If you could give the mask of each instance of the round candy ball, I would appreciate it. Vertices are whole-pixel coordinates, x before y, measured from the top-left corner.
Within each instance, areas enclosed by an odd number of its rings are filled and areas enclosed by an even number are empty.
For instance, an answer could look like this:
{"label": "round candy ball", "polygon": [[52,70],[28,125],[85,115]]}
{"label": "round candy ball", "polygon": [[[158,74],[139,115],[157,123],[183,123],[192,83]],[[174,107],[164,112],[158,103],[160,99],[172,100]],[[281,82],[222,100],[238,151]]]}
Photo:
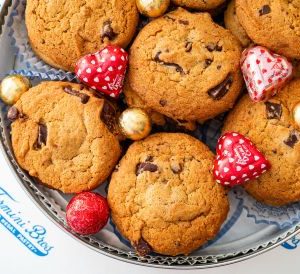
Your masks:
{"label": "round candy ball", "polygon": [[168,8],[170,4],[170,0],[136,0],[136,2],[138,9],[140,12],[142,14],[148,17],[158,17],[164,14]]}
{"label": "round candy ball", "polygon": [[90,192],[83,192],[78,194],[72,198],[67,206],[66,217],[67,222],[71,229],[76,232],[82,235],[87,235],[94,234],[100,231],[106,224],[108,220],[109,216],[109,209],[107,199],[96,193]]}
{"label": "round candy ball", "polygon": [[27,91],[31,86],[31,84],[28,78],[24,77],[21,75],[12,75],[5,77],[2,81],[0,87],[0,98],[7,104],[12,105],[16,103],[23,93]]}
{"label": "round candy ball", "polygon": [[300,129],[300,103],[297,103],[294,108],[293,111],[293,119],[297,127]]}
{"label": "round candy ball", "polygon": [[140,140],[146,137],[150,134],[152,128],[151,124],[151,120],[147,113],[143,110],[139,108],[128,108],[120,115],[119,120],[119,125],[122,133],[128,138],[134,140]]}

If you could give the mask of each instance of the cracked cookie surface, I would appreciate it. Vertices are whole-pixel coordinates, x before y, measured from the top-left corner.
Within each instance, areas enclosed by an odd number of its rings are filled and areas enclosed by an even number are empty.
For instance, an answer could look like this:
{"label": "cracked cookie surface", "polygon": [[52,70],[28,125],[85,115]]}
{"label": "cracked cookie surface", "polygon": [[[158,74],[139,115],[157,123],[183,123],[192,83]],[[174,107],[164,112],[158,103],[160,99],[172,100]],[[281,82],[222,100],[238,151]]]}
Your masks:
{"label": "cracked cookie surface", "polygon": [[176,5],[193,9],[202,10],[209,10],[217,8],[219,6],[225,2],[225,0],[172,0],[172,2]]}
{"label": "cracked cookie surface", "polygon": [[96,188],[100,184],[109,176],[119,158],[121,151],[118,139],[113,133],[114,113],[110,116],[110,104],[106,100],[97,98],[81,85],[65,82],[43,82],[22,95],[19,101],[8,111],[8,118],[13,120],[11,133],[13,150],[18,163],[24,169],[32,176],[37,178],[42,183],[52,188],[60,190],[65,193],[75,193]]}
{"label": "cracked cookie surface", "polygon": [[115,44],[125,48],[131,40],[135,33],[138,21],[138,12],[135,4],[135,0],[117,0],[113,1],[107,0],[75,0],[48,1],[42,0],[28,0],[26,8],[26,24],[28,32],[29,40],[33,49],[39,57],[52,66],[66,70],[73,71],[76,63],[79,58],[85,55],[99,50],[107,44]]}
{"label": "cracked cookie surface", "polygon": [[243,47],[248,47],[251,42],[251,41],[247,34],[245,30],[240,23],[237,16],[236,11],[236,6],[235,1],[237,0],[231,0],[224,14],[224,21],[226,28],[230,30],[240,42],[241,43]]}
{"label": "cracked cookie surface", "polygon": [[241,50],[240,44],[230,32],[215,24],[208,13],[193,14],[180,8],[175,11],[171,12],[160,18],[152,21],[142,29],[130,49],[129,68],[129,83],[131,87],[143,100],[146,106],[175,120],[181,120],[192,121],[209,119],[231,108],[240,92],[242,81],[239,65]]}
{"label": "cracked cookie surface", "polygon": [[256,43],[266,47],[274,51],[287,57],[296,58],[300,59],[300,19],[299,15],[300,11],[300,0],[294,0],[290,1],[284,0],[236,0],[236,11],[240,22],[250,38]]}
{"label": "cracked cookie surface", "polygon": [[247,94],[244,96],[229,115],[225,122],[223,131],[236,131],[250,138],[250,139],[266,157],[271,163],[271,169],[256,180],[248,182],[244,186],[247,191],[258,200],[264,203],[271,205],[280,206],[300,200],[300,130],[294,122],[292,118],[293,107],[300,102],[300,80],[295,80],[289,84],[274,97],[265,103],[253,103]]}
{"label": "cracked cookie surface", "polygon": [[167,255],[189,254],[215,236],[226,218],[229,208],[227,194],[223,187],[215,183],[212,175],[213,153],[202,143],[189,135],[177,133],[158,133],[142,141],[132,144],[112,175],[108,192],[108,200],[111,210],[112,218],[120,231],[136,248],[139,253],[143,252],[139,248],[150,250]]}

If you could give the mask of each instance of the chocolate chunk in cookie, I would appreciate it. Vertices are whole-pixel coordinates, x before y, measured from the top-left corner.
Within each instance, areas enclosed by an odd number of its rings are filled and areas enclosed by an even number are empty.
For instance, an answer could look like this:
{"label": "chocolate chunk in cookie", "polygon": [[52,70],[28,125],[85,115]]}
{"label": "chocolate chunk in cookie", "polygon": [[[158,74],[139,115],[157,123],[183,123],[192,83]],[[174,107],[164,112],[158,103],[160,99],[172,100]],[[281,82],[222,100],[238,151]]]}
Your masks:
{"label": "chocolate chunk in cookie", "polygon": [[270,102],[267,102],[265,103],[266,107],[266,113],[267,119],[275,119],[280,120],[282,113],[282,108],[281,104],[274,103]]}

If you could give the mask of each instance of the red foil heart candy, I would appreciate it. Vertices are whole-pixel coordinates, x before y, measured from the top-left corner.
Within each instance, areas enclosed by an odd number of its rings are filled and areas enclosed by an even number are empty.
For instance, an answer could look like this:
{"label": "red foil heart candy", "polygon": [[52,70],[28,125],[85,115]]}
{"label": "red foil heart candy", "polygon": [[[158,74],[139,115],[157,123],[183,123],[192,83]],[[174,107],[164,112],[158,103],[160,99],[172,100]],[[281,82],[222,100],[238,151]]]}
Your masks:
{"label": "red foil heart candy", "polygon": [[241,62],[241,68],[248,91],[251,99],[256,102],[265,101],[276,94],[278,90],[282,88],[291,77],[293,68],[291,63],[284,57],[271,52],[266,48],[260,46],[256,46],[245,50],[242,55]]}
{"label": "red foil heart candy", "polygon": [[268,170],[271,166],[267,159],[264,156],[249,139],[238,133],[234,132],[230,132],[223,135],[218,141],[216,152],[217,156],[214,162],[213,174],[217,182],[223,185],[232,187],[236,185],[240,185],[252,179],[255,179]]}
{"label": "red foil heart candy", "polygon": [[127,52],[123,49],[114,45],[110,45],[99,51],[93,54],[86,55],[79,60],[76,65],[75,70],[76,75],[79,80],[91,88],[99,91],[114,98],[118,98],[122,90],[126,71],[128,62],[128,56]]}

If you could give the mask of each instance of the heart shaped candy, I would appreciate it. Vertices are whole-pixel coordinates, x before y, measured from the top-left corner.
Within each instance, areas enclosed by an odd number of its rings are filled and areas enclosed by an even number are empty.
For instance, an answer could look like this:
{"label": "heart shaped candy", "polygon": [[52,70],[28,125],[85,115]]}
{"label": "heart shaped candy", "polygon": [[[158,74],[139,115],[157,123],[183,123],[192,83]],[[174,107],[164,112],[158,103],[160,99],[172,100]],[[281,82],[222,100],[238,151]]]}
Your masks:
{"label": "heart shaped candy", "polygon": [[128,62],[128,56],[127,52],[123,49],[114,45],[110,45],[99,51],[93,54],[86,55],[79,60],[76,65],[75,70],[76,75],[79,80],[91,88],[102,92],[114,98],[118,98],[118,97],[122,90],[127,66]]}
{"label": "heart shaped candy", "polygon": [[271,168],[270,164],[264,156],[255,146],[249,139],[238,133],[234,132],[230,132],[223,135],[218,141],[216,153],[218,153],[214,163],[214,168],[213,173],[215,178],[217,182],[223,185],[232,187],[236,185],[239,185],[252,179],[258,178],[262,174]]}
{"label": "heart shaped candy", "polygon": [[271,52],[267,49],[260,46],[256,46],[245,50],[242,55],[241,62],[241,69],[243,73],[244,79],[251,99],[256,102],[261,101],[265,101],[276,94],[278,90],[282,88],[291,77],[292,75],[292,65],[285,57],[275,54]]}

